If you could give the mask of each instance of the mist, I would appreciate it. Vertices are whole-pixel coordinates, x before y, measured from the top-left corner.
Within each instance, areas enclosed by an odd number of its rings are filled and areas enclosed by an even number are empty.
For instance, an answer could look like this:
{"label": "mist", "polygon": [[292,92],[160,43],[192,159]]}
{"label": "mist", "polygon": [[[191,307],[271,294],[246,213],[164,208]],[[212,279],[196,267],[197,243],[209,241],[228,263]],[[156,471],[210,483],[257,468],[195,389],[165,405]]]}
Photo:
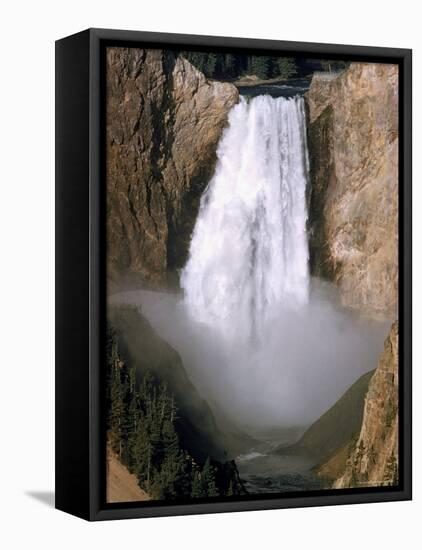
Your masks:
{"label": "mist", "polygon": [[356,313],[343,309],[339,302],[336,290],[332,285],[311,279],[309,302],[299,309],[286,311],[280,308],[276,316],[262,326],[260,339],[248,342],[242,337],[237,338],[192,319],[183,297],[179,294],[149,291],[129,291],[111,296],[112,303],[137,305],[156,331],[180,354],[189,377],[200,393],[209,403],[218,417],[225,416],[240,429],[253,434],[261,428],[275,427],[308,426],[322,414],[363,374],[375,368],[388,330],[389,323],[363,319]]}

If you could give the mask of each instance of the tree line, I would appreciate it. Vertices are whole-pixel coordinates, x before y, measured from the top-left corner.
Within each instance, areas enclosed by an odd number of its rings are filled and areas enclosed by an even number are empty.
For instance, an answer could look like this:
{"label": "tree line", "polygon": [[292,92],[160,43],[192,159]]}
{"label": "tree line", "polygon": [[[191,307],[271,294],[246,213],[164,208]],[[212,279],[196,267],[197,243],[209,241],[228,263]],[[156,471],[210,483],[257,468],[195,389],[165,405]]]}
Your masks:
{"label": "tree line", "polygon": [[183,51],[182,55],[208,78],[228,80],[235,80],[240,78],[245,75],[254,75],[261,79],[265,79],[280,78],[280,80],[296,77],[307,76],[316,70],[329,71],[336,71],[344,69],[347,65],[345,61],[331,60],[319,60],[277,56],[259,55],[246,55],[227,53],[201,52]]}
{"label": "tree line", "polygon": [[109,328],[107,336],[107,385],[106,398],[107,420],[107,437],[108,443],[128,470],[137,477],[139,486],[151,495],[152,499],[163,500],[185,497],[197,498],[239,494],[241,490],[235,478],[224,477],[221,464],[208,458],[202,463],[196,459],[183,447],[178,431],[179,419],[177,402],[165,383],[156,379],[150,372],[145,372],[141,377],[134,367],[120,357],[115,330]]}

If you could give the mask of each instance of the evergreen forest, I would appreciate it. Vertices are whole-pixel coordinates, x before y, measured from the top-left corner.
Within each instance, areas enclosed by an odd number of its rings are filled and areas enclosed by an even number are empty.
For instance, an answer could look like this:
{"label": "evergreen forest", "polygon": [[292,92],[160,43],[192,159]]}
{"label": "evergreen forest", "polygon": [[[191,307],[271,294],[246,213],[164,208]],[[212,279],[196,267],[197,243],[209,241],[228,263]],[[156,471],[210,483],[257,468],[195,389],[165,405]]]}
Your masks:
{"label": "evergreen forest", "polygon": [[160,381],[150,372],[138,373],[135,368],[122,359],[119,353],[118,342],[115,330],[109,327],[107,338],[107,386],[106,396],[107,418],[107,436],[108,444],[119,459],[138,480],[139,486],[155,500],[165,500],[190,497],[195,498],[230,496],[245,492],[235,470],[226,464],[213,460],[209,457],[203,462],[184,446],[180,436],[180,424],[184,420],[179,416],[177,403],[164,381]]}

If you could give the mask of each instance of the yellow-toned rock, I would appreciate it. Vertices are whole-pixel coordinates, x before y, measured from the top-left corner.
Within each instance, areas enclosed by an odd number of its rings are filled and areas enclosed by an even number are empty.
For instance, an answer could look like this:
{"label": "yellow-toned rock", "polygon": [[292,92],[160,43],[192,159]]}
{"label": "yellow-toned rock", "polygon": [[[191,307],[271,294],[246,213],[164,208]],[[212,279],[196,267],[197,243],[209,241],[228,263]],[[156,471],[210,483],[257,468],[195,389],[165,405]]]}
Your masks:
{"label": "yellow-toned rock", "polygon": [[107,168],[107,238],[108,280],[114,287],[161,286],[177,281],[177,270],[184,265],[201,195],[212,174],[216,159],[216,149],[230,109],[238,100],[238,89],[230,83],[211,82],[185,59],[169,50],[112,47],[107,50],[107,142],[106,146]]}
{"label": "yellow-toned rock", "polygon": [[345,306],[359,310],[374,318],[395,318],[397,314],[398,246],[398,68],[394,65],[352,63],[348,69],[336,77],[314,76],[307,98],[309,122],[309,144],[311,167],[311,188],[309,217],[311,262],[313,273],[332,280],[338,285],[342,301]]}
{"label": "yellow-toned rock", "polygon": [[395,322],[387,339],[375,373],[371,380],[365,401],[364,414],[360,434],[347,459],[345,471],[334,483],[335,488],[393,485],[398,484],[398,344],[398,323]]}

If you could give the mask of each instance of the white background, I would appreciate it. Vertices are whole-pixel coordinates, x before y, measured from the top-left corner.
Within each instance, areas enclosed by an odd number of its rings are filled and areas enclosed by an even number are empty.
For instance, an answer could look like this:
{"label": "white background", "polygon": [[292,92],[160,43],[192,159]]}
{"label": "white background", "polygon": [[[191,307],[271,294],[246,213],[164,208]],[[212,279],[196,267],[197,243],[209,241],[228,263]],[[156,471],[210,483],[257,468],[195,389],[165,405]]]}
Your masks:
{"label": "white background", "polygon": [[[354,0],[348,3],[337,0],[256,0],[252,2],[160,0],[71,0],[67,2],[34,0],[2,2],[0,41],[0,149],[1,153],[0,238],[1,263],[0,278],[1,361],[0,398],[0,546],[5,549],[26,548],[123,548],[191,549],[296,548],[362,550],[378,548],[419,547],[422,538],[421,474],[415,469],[414,502],[393,503],[126,521],[90,524],[57,511],[47,505],[54,487],[54,166],[54,40],[89,27],[97,27],[371,45],[414,48],[414,123],[419,123],[421,86],[420,66],[422,28],[415,0]],[[415,426],[414,465],[421,463],[421,405],[417,398],[421,389],[421,358],[419,309],[421,296],[419,282],[421,275],[418,243],[421,236],[420,137],[414,132],[415,282],[414,422]]]}

